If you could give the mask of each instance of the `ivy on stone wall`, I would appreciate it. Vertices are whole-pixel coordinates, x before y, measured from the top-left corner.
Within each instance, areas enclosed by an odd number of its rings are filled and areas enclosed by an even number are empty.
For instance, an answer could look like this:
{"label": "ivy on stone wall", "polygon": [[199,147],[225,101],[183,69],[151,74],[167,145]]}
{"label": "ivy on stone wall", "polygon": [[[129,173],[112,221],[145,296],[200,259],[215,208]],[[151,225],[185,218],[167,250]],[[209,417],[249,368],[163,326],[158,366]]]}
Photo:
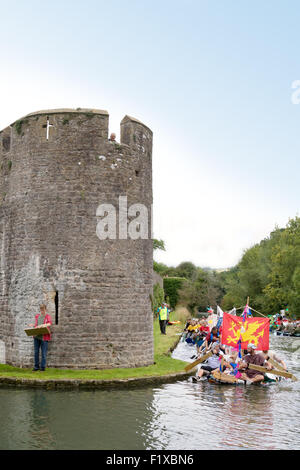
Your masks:
{"label": "ivy on stone wall", "polygon": [[160,283],[156,283],[153,288],[152,307],[154,314],[156,315],[158,307],[164,302],[164,289],[158,284]]}

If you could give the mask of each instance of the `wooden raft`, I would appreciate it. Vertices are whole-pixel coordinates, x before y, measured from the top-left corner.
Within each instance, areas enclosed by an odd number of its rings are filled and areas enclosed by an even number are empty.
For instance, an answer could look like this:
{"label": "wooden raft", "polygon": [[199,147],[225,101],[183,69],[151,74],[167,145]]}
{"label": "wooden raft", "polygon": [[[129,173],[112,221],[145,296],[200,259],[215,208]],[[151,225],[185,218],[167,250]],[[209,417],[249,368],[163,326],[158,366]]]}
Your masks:
{"label": "wooden raft", "polygon": [[48,327],[42,326],[38,326],[40,327],[33,328],[29,328],[24,330],[28,337],[29,336],[37,336],[50,334]]}

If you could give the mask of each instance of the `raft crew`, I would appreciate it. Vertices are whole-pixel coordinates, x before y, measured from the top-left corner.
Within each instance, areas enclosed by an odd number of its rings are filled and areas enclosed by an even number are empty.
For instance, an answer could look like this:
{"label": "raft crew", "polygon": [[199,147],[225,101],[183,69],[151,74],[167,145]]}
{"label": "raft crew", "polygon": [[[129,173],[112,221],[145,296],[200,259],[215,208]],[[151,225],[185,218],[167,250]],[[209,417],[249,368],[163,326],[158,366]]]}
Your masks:
{"label": "raft crew", "polygon": [[211,344],[212,345],[214,342],[218,342],[220,339],[220,334],[221,334],[217,327],[213,327],[210,332],[206,335],[205,340],[198,350],[198,353],[201,353],[202,349],[209,350]]}
{"label": "raft crew", "polygon": [[[230,364],[224,357],[221,351],[220,352],[220,347],[219,343],[215,342],[212,346],[211,350],[213,354],[207,359],[205,363],[200,365],[198,372],[195,378],[196,381],[200,380],[203,375],[208,375],[214,371],[222,368],[223,373],[226,369],[232,371],[233,367]],[[222,367],[222,362],[224,363]],[[222,359],[223,356],[223,360]]]}
{"label": "raft crew", "polygon": [[210,330],[208,323],[205,319],[200,320],[188,319],[183,333],[182,341],[186,341],[189,345],[190,344],[196,345],[198,354],[200,347],[203,343],[206,337]]}
{"label": "raft crew", "polygon": [[272,365],[267,362],[265,356],[260,353],[255,353],[256,346],[252,343],[248,343],[247,351],[247,355],[243,357],[243,361],[239,364],[239,370],[245,371],[241,373],[241,379],[249,383],[263,382],[265,378],[264,375],[260,372],[253,369],[249,369],[250,364],[267,367],[267,369],[272,370]]}
{"label": "raft crew", "polygon": [[275,352],[271,350],[264,350],[262,353],[265,358],[266,361],[269,361],[269,359],[273,359],[272,360],[277,362],[278,363],[286,370],[287,370],[287,368],[286,364],[281,358],[277,356]]}
{"label": "raft crew", "polygon": [[273,365],[267,360],[272,359],[282,365],[285,370],[287,369],[285,362],[272,351],[264,351],[261,353],[256,352],[256,347],[254,343],[249,343],[247,348],[244,352],[245,354],[240,363],[237,350],[233,348],[220,345],[219,342],[213,342],[211,346],[212,354],[204,363],[200,365],[197,373],[195,377],[193,377],[193,381],[198,381],[205,375],[209,375],[216,370],[219,370],[226,374],[232,375],[248,384],[263,382],[265,380],[271,380],[265,374],[254,369],[249,368],[250,363],[251,364],[264,367],[269,370],[273,369]]}
{"label": "raft crew", "polygon": [[284,333],[286,333],[291,336],[300,336],[300,322],[299,320],[287,321],[282,320],[280,324],[276,323],[275,319],[273,323],[271,326],[271,331],[275,330]]}
{"label": "raft crew", "polygon": [[184,340],[188,343],[196,344],[195,343],[196,334],[200,325],[198,321],[193,319],[189,319],[186,325],[184,332]]}
{"label": "raft crew", "polygon": [[200,353],[200,349],[203,344],[204,343],[207,336],[210,332],[210,329],[206,320],[201,320],[200,323],[200,328],[198,328],[198,334],[196,338],[195,344],[196,344],[197,351],[198,355]]}

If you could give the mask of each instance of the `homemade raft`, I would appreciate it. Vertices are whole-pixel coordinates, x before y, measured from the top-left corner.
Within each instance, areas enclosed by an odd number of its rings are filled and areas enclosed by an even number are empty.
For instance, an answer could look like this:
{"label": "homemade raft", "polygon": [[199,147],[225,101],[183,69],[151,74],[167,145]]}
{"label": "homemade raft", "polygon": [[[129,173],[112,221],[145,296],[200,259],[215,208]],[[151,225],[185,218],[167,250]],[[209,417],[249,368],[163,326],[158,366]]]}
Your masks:
{"label": "homemade raft", "polygon": [[[219,318],[218,325],[222,325],[222,332],[220,342],[221,344],[235,348],[238,352],[238,362],[242,360],[243,350],[247,349],[249,343],[252,343],[258,351],[265,351],[269,350],[269,319],[259,312],[265,318],[253,317],[249,305],[249,296],[242,317],[222,312],[222,317]],[[291,379],[295,381],[299,380],[293,374],[285,370],[280,364],[269,358],[268,361],[268,367],[272,366],[272,369],[266,367],[255,365],[250,363],[241,370],[247,368],[260,372],[265,377],[261,384],[270,383],[276,383],[282,378]],[[208,381],[212,383],[237,385],[248,383],[244,379],[238,378],[235,375],[222,372],[223,368],[223,360],[221,360],[220,368],[213,371],[208,375]],[[185,367],[185,371],[189,372],[205,360],[213,353],[209,352]],[[222,310],[218,307],[220,312]]]}
{"label": "homemade raft", "polygon": [[[226,385],[246,385],[246,381],[239,379],[237,379],[233,376],[226,374],[222,373],[219,371],[215,371],[210,375],[207,378],[210,383]],[[274,379],[272,379],[266,375],[265,376],[265,380],[259,383],[264,385],[267,384],[278,383],[278,380]]]}

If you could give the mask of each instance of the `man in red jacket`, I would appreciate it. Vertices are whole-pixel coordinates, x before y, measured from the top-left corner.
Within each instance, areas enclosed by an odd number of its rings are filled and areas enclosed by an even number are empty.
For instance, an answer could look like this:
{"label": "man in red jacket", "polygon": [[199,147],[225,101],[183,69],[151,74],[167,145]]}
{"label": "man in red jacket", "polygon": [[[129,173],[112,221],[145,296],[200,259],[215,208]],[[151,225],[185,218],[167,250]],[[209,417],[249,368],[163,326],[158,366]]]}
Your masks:
{"label": "man in red jacket", "polygon": [[[46,335],[34,336],[34,367],[33,371],[39,371],[37,370],[45,371],[46,364],[46,360],[48,348],[48,343],[51,339],[51,334],[44,334]],[[35,315],[35,324],[30,326],[38,327],[43,326],[50,327],[52,323],[51,316],[46,313],[46,305],[42,304],[40,307],[40,314]],[[40,363],[39,356],[39,350],[41,349],[42,358],[41,361],[41,369],[38,363]]]}

